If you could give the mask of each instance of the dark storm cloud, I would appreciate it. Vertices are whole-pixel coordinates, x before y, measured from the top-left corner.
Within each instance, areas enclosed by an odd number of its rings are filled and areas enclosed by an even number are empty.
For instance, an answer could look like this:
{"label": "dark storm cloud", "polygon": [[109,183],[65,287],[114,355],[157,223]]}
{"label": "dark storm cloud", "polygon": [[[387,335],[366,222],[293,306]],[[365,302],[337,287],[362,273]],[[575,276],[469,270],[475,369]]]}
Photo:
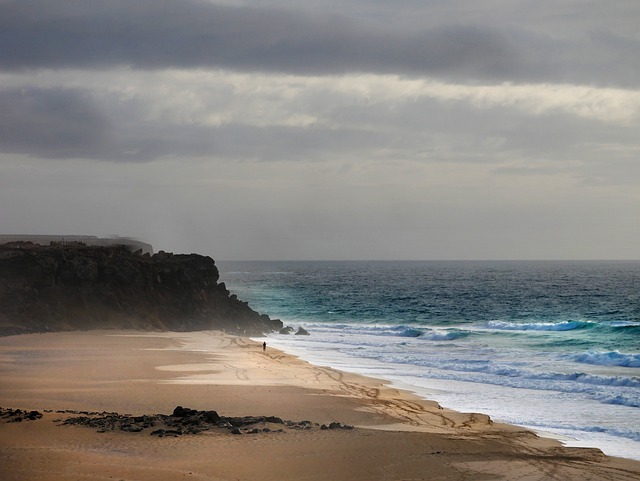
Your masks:
{"label": "dark storm cloud", "polygon": [[103,160],[142,162],[164,157],[199,156],[223,156],[229,158],[263,160],[312,160],[329,148],[351,152],[375,141],[374,134],[346,128],[337,130],[330,129],[281,126],[252,126],[234,123],[217,126],[178,123],[167,120],[155,120],[146,118],[148,110],[135,101],[123,99],[116,95],[103,94],[99,98],[86,89],[55,88],[15,88],[0,90],[0,151],[53,159],[64,158],[83,158]]}
{"label": "dark storm cloud", "polygon": [[61,88],[40,89],[36,88],[15,88],[0,91],[0,149],[4,152],[16,153],[55,158],[71,156],[76,157],[84,155],[97,149],[106,144],[105,133],[108,127],[106,119],[88,92]]}
{"label": "dark storm cloud", "polygon": [[143,161],[165,155],[201,152],[212,148],[209,141],[205,147],[197,138],[207,138],[197,129],[173,129],[165,125],[159,131],[157,126],[141,121],[138,114],[131,116],[133,109],[113,99],[108,99],[106,103],[95,98],[90,91],[82,89],[55,88],[17,88],[0,90],[0,151],[7,153],[16,153],[45,158],[82,158]]}
{"label": "dark storm cloud", "polygon": [[120,65],[143,69],[188,68],[221,68],[313,74],[338,74],[349,72],[397,73],[412,75],[428,75],[468,80],[515,81],[563,81],[581,83],[637,84],[640,61],[634,53],[640,50],[638,38],[616,38],[613,34],[603,33],[575,41],[554,38],[516,27],[499,28],[479,25],[441,25],[421,29],[396,23],[389,27],[325,13],[313,15],[290,9],[273,9],[216,5],[196,0],[122,0],[73,2],[66,0],[17,0],[0,2],[0,67],[5,70],[45,68],[104,68]]}

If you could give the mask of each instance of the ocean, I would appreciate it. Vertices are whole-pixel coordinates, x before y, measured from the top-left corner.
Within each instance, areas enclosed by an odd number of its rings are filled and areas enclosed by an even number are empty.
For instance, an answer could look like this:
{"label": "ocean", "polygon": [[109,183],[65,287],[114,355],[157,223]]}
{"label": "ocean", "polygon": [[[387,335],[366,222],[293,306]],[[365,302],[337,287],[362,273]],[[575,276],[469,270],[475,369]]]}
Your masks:
{"label": "ocean", "polygon": [[606,454],[640,460],[640,261],[335,261],[262,261],[216,262],[227,288],[258,311],[297,329],[300,325],[310,332],[309,336],[270,334],[266,343],[313,363],[380,378],[455,410],[489,414],[494,420],[528,427],[541,434],[561,439],[566,445],[600,447]]}

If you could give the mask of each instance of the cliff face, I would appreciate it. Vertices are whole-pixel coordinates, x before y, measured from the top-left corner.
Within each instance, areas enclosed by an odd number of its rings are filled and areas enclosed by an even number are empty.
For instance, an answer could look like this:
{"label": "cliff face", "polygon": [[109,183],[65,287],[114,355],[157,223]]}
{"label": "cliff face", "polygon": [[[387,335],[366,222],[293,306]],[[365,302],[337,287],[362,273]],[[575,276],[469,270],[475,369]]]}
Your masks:
{"label": "cliff face", "polygon": [[0,334],[65,330],[79,330],[112,328],[180,331],[218,329],[240,334],[255,335],[280,329],[283,323],[254,311],[228,291],[223,283],[219,283],[219,272],[212,258],[195,254],[177,255],[161,252],[154,255],[132,253],[124,246],[40,246],[24,245],[0,245]]}

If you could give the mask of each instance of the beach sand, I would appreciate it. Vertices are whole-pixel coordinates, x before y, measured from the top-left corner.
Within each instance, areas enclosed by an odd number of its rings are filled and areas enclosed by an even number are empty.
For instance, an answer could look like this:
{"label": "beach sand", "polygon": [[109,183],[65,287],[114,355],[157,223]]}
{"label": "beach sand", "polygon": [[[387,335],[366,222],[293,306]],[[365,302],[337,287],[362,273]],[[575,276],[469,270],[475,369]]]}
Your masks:
{"label": "beach sand", "polygon": [[[160,333],[117,331],[99,331],[23,335],[0,338],[0,407],[43,411],[42,419],[12,423],[0,418],[0,481],[55,480],[94,481],[111,480],[338,480],[555,480],[569,481],[640,480],[640,462],[604,456],[598,449],[568,448],[518,427],[492,423],[486,415],[458,413],[389,386],[378,380],[310,365],[294,357],[246,339],[215,332],[181,333]],[[355,426],[355,430],[318,428],[234,435],[224,428],[173,437],[152,436],[149,432],[98,431],[84,426],[61,425],[61,421],[75,414],[60,411],[104,411],[135,415],[170,414],[177,405],[199,410],[215,410],[222,416],[275,416],[288,420],[327,424],[334,421]]]}

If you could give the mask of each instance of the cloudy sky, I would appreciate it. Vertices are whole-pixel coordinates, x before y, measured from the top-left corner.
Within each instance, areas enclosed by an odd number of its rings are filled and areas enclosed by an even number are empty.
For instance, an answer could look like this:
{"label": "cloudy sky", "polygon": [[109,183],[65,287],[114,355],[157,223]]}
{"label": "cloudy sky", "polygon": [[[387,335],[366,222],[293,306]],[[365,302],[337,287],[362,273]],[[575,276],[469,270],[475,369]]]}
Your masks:
{"label": "cloudy sky", "polygon": [[636,0],[165,0],[0,0],[0,233],[116,235],[136,237],[166,251],[207,254],[217,260],[268,259],[640,259],[640,4]]}

